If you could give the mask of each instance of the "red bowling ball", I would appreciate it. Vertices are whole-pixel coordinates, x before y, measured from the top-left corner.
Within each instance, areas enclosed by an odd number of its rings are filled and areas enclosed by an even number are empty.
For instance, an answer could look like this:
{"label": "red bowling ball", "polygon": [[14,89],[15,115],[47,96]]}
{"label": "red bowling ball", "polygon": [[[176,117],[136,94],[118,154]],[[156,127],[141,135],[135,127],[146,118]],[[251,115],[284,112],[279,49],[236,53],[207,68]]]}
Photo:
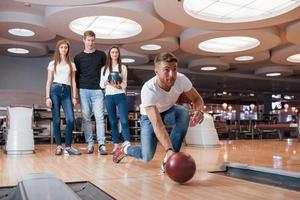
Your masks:
{"label": "red bowling ball", "polygon": [[174,153],[174,154],[170,156],[166,163],[166,172],[169,177],[170,178],[174,181],[182,184],[188,181],[194,176],[196,169],[196,165],[194,160],[191,156],[187,154],[182,152],[177,152],[179,153]]}

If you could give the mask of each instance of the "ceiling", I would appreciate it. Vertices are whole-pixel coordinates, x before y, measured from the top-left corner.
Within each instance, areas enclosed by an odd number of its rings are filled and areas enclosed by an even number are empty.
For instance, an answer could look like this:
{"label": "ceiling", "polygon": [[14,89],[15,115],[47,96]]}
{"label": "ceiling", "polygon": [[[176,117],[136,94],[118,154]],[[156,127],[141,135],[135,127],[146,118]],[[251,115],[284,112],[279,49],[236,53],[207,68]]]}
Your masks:
{"label": "ceiling", "polygon": [[[0,0],[0,54],[11,56],[38,57],[51,55],[58,40],[62,38],[70,39],[72,56],[83,50],[82,36],[70,30],[70,22],[77,18],[96,15],[125,17],[138,23],[142,28],[139,34],[127,38],[113,39],[98,38],[96,42],[99,49],[106,50],[112,45],[120,45],[123,57],[135,59],[135,63],[128,63],[129,69],[129,88],[140,88],[145,81],[154,75],[153,70],[153,59],[158,52],[171,51],[177,55],[180,61],[179,70],[188,76],[200,93],[204,92],[210,96],[219,91],[227,91],[233,94],[248,93],[254,93],[258,95],[271,93],[300,94],[300,61],[290,62],[286,60],[290,55],[300,54],[300,5],[286,13],[271,18],[254,21],[236,22],[218,22],[196,19],[185,12],[183,6],[184,0],[72,0]],[[200,43],[214,38],[238,36],[256,38],[260,43],[252,48],[233,52],[212,52],[197,48]],[[35,32],[35,36],[25,37],[14,36],[7,32],[12,28],[18,28],[29,29]],[[29,54],[12,54],[6,50],[11,47],[25,48],[29,50]],[[146,44],[159,44],[162,49],[149,51],[144,50],[139,47]],[[243,62],[234,60],[239,56],[253,56],[253,60]],[[201,71],[202,66],[217,66],[216,71]],[[280,72],[282,76],[276,77],[266,77],[265,73]]]}

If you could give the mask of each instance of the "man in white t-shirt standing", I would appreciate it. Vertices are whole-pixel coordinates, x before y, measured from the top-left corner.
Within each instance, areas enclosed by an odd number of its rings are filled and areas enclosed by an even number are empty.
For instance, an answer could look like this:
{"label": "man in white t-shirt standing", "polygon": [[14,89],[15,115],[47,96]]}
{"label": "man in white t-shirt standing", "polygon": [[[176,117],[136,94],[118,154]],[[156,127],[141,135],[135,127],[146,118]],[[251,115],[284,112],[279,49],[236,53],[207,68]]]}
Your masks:
{"label": "man in white t-shirt standing", "polygon": [[[160,142],[165,150],[166,155],[163,164],[167,159],[171,155],[175,152],[179,152],[184,138],[188,129],[190,120],[190,113],[192,121],[201,121],[203,118],[203,109],[204,103],[202,98],[193,86],[191,82],[184,74],[177,72],[177,67],[178,59],[171,53],[160,53],[154,60],[156,76],[147,81],[142,87],[141,96],[141,103],[140,107],[141,113],[141,146],[131,146],[124,142],[113,157],[113,162],[118,163],[126,156],[131,156],[146,162],[151,161],[155,153],[158,141]],[[193,109],[191,113],[181,105],[175,105],[178,98],[183,92],[192,101]],[[169,137],[165,125],[169,125],[173,127]]]}

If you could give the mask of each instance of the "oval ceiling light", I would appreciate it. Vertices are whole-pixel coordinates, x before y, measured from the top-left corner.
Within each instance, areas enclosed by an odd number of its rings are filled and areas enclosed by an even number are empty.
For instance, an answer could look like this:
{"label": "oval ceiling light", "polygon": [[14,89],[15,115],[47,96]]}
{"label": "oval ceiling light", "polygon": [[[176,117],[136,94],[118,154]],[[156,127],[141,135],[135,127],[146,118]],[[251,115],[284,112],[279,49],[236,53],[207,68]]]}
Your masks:
{"label": "oval ceiling light", "polygon": [[267,50],[276,46],[281,42],[278,29],[275,27],[270,27],[270,28],[247,30],[224,31],[220,31],[203,29],[189,28],[183,31],[180,36],[180,48],[184,51],[194,54],[213,56],[235,56],[250,55]]}
{"label": "oval ceiling light", "polygon": [[201,0],[203,1],[195,0],[185,0],[183,3],[183,8],[186,13],[195,18],[202,20],[221,23],[236,23],[256,21],[271,18],[288,12],[296,8],[300,5],[300,1],[290,0],[238,0],[234,1],[224,0]]}
{"label": "oval ceiling light", "polygon": [[34,36],[35,34],[34,32],[28,29],[18,28],[11,28],[13,29],[9,29],[8,32],[13,35],[17,36],[26,37]]}
{"label": "oval ceiling light", "polygon": [[289,56],[287,59],[287,61],[295,63],[300,63],[300,54],[296,54]]}
{"label": "oval ceiling light", "polygon": [[267,77],[274,77],[281,76],[281,73],[277,72],[272,72],[274,73],[268,73],[264,75]]}
{"label": "oval ceiling light", "polygon": [[120,47],[120,52],[122,56],[121,60],[124,64],[133,66],[134,65],[142,65],[149,62],[149,57],[143,54],[141,54],[133,52],[127,50],[122,47]]}
{"label": "oval ceiling light", "polygon": [[236,61],[240,61],[240,62],[253,60],[255,58],[252,56],[240,56],[235,58]]}
{"label": "oval ceiling light", "polygon": [[44,24],[45,20],[44,16],[34,14],[19,12],[0,12],[0,37],[12,40],[21,41],[35,42],[48,41],[54,39],[56,35]]}
{"label": "oval ceiling light", "polygon": [[237,55],[229,56],[225,56],[221,57],[221,61],[222,60],[228,63],[234,63],[238,64],[242,62],[245,63],[251,63],[266,60],[270,58],[270,54],[269,51],[262,51],[262,52],[247,54],[240,55],[236,56]]}
{"label": "oval ceiling light", "polygon": [[15,40],[11,40],[3,38],[0,37],[0,55],[15,56],[34,57],[47,55],[48,51],[47,45],[43,43],[33,42],[27,42]]}
{"label": "oval ceiling light", "polygon": [[228,37],[223,37],[215,38],[201,42],[198,46],[199,49],[209,52],[224,53],[229,53],[243,51],[251,49],[257,47],[260,43],[260,41],[255,38],[239,36],[232,36]]}
{"label": "oval ceiling light", "polygon": [[229,30],[254,29],[264,27],[269,27],[299,19],[300,5],[300,0],[200,0],[181,0],[174,2],[174,0],[153,0],[156,11],[159,15],[168,21],[181,26],[217,30]]}
{"label": "oval ceiling light", "polygon": [[296,45],[290,45],[279,48],[276,49],[272,51],[272,55],[271,60],[274,64],[275,63],[287,65],[299,65],[300,63],[300,44]]}
{"label": "oval ceiling light", "polygon": [[67,7],[57,6],[46,6],[45,11],[45,21],[50,30],[55,33],[66,38],[82,41],[82,33],[87,30],[93,30],[96,34],[96,43],[112,45],[113,44],[123,44],[132,43],[149,40],[158,36],[164,31],[164,25],[155,12],[152,2],[132,0],[134,1],[112,1],[105,3],[81,6],[71,6]]}
{"label": "oval ceiling light", "polygon": [[[178,38],[174,37],[163,37],[161,38],[156,38],[151,40],[135,43],[126,44],[122,45],[122,47],[131,51],[143,54],[149,54],[149,53],[153,54],[157,54],[163,52],[172,52],[178,49],[179,47]],[[150,50],[149,48],[150,46]]]}
{"label": "oval ceiling light", "polygon": [[22,48],[8,48],[7,51],[11,53],[18,54],[28,54],[29,52],[29,50]]}
{"label": "oval ceiling light", "polygon": [[280,76],[284,77],[285,76],[289,76],[293,74],[294,74],[294,69],[293,71],[292,67],[286,66],[281,66],[277,65],[279,66],[267,66],[258,68],[255,70],[255,74],[258,75],[268,77],[273,77]]}
{"label": "oval ceiling light", "polygon": [[130,63],[134,63],[136,61],[134,59],[130,58],[121,58],[122,63],[126,63],[126,64]]}
{"label": "oval ceiling light", "polygon": [[203,58],[192,60],[188,63],[188,69],[192,71],[202,72],[204,71],[208,72],[209,71],[225,71],[229,69],[230,67],[230,65],[229,64],[222,61],[218,58],[216,57],[205,57],[207,58]]}
{"label": "oval ceiling light", "polygon": [[204,66],[206,67],[201,67],[201,70],[204,71],[213,71],[217,69],[217,67],[211,66]]}
{"label": "oval ceiling light", "polygon": [[156,44],[145,44],[147,45],[142,45],[140,48],[143,50],[152,51],[161,49],[161,46]]}
{"label": "oval ceiling light", "polygon": [[69,28],[74,32],[80,35],[83,35],[84,31],[88,30],[92,30],[96,33],[96,38],[103,39],[119,39],[128,38],[134,36],[138,34],[142,31],[142,29],[141,25],[134,21],[126,18],[113,16],[90,16],[86,17],[82,17],[74,20],[70,23]]}

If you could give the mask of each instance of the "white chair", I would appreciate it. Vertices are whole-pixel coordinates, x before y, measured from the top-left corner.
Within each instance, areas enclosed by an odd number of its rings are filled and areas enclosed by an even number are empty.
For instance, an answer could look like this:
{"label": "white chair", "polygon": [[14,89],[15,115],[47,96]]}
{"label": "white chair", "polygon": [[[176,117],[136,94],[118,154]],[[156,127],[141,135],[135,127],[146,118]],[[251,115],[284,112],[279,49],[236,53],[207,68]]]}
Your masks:
{"label": "white chair", "polygon": [[19,106],[11,106],[7,108],[8,125],[7,130],[6,140],[5,151],[8,154],[27,154],[34,153],[34,141],[32,125],[33,123],[33,108],[31,107]]}
{"label": "white chair", "polygon": [[220,145],[218,135],[214,125],[214,121],[212,116],[206,113],[204,113],[204,117],[203,122],[193,127],[189,127],[185,138],[186,144],[191,146],[210,147],[217,147]]}

